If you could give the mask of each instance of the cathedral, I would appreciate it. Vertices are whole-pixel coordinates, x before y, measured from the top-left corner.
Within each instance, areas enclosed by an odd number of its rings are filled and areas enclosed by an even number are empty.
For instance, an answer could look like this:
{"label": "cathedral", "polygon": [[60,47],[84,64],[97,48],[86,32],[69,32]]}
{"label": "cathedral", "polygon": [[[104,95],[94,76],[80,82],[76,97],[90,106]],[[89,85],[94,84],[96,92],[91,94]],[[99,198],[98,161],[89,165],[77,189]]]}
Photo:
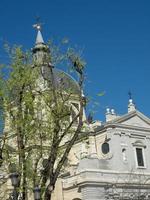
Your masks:
{"label": "cathedral", "polygon": [[[89,124],[90,133],[89,133],[85,143],[77,143],[72,149],[70,158],[72,161],[71,170],[62,177],[61,182],[61,186],[63,199],[70,200],[100,200],[112,199],[125,200],[146,200],[150,199],[150,162],[149,158],[150,146],[150,138],[149,134],[150,128],[150,119],[137,110],[132,99],[129,99],[128,108],[128,112],[122,116],[118,116],[113,110],[107,109],[106,114],[106,122],[101,123],[96,120]],[[56,197],[56,199],[61,199],[60,197]]]}
{"label": "cathedral", "polygon": [[[87,119],[85,112],[83,112],[83,118],[86,123],[86,133],[80,135],[80,136],[73,146],[69,154],[67,164],[57,180],[56,187],[52,195],[52,200],[132,200],[150,200],[150,156],[149,158],[150,150],[150,119],[140,112],[136,107],[132,97],[130,97],[127,107],[127,112],[123,115],[118,115],[114,109],[106,109],[105,119],[104,123],[98,120]],[[76,81],[66,73],[58,69],[54,69],[54,75],[56,87],[63,75],[63,88],[65,91],[69,87],[71,87],[74,94],[79,93],[79,88]],[[40,29],[38,31],[35,45],[32,51],[35,58],[42,59],[46,56],[49,51],[48,47],[45,44]],[[43,75],[48,79],[50,79],[48,71],[43,71]],[[75,98],[74,103],[74,112],[77,108],[77,102]],[[1,172],[0,180],[2,181],[4,177]]]}

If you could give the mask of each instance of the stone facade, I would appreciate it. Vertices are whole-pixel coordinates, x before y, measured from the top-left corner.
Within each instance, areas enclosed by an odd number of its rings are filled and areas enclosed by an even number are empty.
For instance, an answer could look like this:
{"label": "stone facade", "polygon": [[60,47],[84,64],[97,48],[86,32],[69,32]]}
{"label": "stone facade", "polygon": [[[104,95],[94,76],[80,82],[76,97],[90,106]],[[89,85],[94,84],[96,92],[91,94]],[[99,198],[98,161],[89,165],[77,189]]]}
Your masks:
{"label": "stone facade", "polygon": [[150,150],[150,119],[145,116],[135,108],[135,106],[130,98],[128,108],[128,113],[122,116],[118,116],[108,109],[106,113],[106,123],[94,122],[89,125],[89,130],[85,139],[84,142],[80,141],[74,145],[69,158],[70,162],[70,166],[66,169],[66,173],[62,174],[62,177],[59,181],[59,187],[61,181],[61,186],[58,191],[56,186],[55,193],[59,194],[59,190],[61,190],[62,196],[58,196],[54,195],[53,200],[88,200],[123,199],[121,200],[130,199],[141,200],[150,199],[150,156],[149,158]]}

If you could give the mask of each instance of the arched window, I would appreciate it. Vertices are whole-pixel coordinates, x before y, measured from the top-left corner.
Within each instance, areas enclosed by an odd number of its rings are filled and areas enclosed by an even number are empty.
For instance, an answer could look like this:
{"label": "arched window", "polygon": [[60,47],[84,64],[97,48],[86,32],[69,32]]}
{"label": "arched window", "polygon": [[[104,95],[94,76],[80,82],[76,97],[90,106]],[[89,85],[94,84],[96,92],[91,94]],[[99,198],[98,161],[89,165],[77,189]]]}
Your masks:
{"label": "arched window", "polygon": [[105,154],[109,153],[110,149],[109,148],[109,144],[106,142],[104,142],[101,147],[102,153]]}

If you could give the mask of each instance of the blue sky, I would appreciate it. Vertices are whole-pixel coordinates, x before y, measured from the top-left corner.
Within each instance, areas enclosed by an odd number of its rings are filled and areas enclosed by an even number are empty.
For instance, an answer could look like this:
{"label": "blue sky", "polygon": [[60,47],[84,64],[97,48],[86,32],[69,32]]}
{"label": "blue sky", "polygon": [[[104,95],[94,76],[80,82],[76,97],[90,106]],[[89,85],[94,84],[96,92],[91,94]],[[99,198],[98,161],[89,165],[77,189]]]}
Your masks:
{"label": "blue sky", "polygon": [[[57,39],[65,37],[69,38],[72,43],[77,45],[82,49],[84,49],[84,57],[87,63],[87,67],[86,71],[87,75],[86,88],[86,93],[93,98],[93,101],[101,104],[97,107],[92,109],[97,110],[95,118],[100,120],[104,119],[105,108],[108,106],[115,109],[117,113],[122,114],[127,111],[128,97],[128,91],[131,90],[133,94],[133,98],[139,110],[149,116],[150,116],[150,11],[150,1],[146,0],[142,1],[136,0],[127,0],[125,1],[117,0],[42,0],[1,0],[0,7],[0,11],[1,15],[0,20],[0,62],[4,62],[7,59],[3,52],[3,42],[7,41],[11,44],[21,44],[27,49],[32,48],[34,44],[36,33],[32,26],[35,22],[35,17],[39,15],[44,23],[43,34],[45,41],[51,38]],[[96,96],[101,91],[105,91],[105,95],[101,97]]]}

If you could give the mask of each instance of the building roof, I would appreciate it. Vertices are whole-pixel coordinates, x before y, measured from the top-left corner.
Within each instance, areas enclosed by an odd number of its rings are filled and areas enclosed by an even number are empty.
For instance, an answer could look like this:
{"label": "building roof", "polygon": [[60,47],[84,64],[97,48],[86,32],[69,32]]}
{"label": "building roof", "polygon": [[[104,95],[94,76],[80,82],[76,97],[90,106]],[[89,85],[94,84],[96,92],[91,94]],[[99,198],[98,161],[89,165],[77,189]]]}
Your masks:
{"label": "building roof", "polygon": [[[44,70],[43,75],[44,79],[49,80],[51,83],[53,78],[53,80],[56,88],[63,90],[67,92],[69,92],[73,94],[80,94],[80,88],[76,80],[71,76],[65,72],[61,70],[56,68],[52,68],[52,72],[51,74],[50,68],[46,67],[44,67],[43,70]],[[53,72],[53,76],[52,78],[52,74]]]}
{"label": "building roof", "polygon": [[40,43],[44,44],[44,41],[40,30],[38,30],[36,40],[36,44],[42,44]]}
{"label": "building roof", "polygon": [[117,117],[113,120],[109,122],[106,123],[122,123],[136,116],[143,121],[149,125],[150,125],[150,119],[146,116],[136,109],[136,110],[133,111],[125,114],[121,116]]}

